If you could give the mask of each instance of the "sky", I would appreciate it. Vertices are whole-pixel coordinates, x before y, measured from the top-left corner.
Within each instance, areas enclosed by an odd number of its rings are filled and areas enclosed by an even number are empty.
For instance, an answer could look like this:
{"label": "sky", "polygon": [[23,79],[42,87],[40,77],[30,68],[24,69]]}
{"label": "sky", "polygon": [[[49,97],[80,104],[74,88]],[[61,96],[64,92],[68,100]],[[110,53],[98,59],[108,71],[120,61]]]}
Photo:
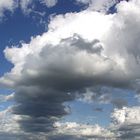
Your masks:
{"label": "sky", "polygon": [[140,44],[140,0],[1,0],[0,3],[0,139],[5,140],[133,140],[140,140]]}

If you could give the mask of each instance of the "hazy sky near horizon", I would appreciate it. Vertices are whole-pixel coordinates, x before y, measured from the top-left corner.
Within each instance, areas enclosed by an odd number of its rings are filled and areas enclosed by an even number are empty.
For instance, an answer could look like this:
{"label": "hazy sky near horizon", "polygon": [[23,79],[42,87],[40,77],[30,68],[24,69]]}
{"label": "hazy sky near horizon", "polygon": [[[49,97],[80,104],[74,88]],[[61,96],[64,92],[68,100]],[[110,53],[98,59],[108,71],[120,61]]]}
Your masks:
{"label": "hazy sky near horizon", "polygon": [[138,0],[81,0],[0,0],[0,139],[5,140],[98,140],[136,140],[140,139],[140,38],[140,1]]}

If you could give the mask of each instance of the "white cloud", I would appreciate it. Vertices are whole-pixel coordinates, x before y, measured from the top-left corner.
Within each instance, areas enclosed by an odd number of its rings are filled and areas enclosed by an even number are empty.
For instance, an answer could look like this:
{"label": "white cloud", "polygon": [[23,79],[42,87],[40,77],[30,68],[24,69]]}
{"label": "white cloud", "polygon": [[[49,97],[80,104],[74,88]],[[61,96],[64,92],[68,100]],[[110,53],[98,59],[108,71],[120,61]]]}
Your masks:
{"label": "white cloud", "polygon": [[31,0],[20,0],[19,3],[20,6],[22,10],[25,14],[29,14],[29,13],[33,11],[31,10],[33,9],[29,8],[30,3],[31,5],[33,1]]}
{"label": "white cloud", "polygon": [[56,5],[57,4],[57,0],[40,0],[41,2],[42,3],[46,5],[48,7],[52,7]]}
{"label": "white cloud", "polygon": [[75,136],[80,138],[85,137],[86,139],[95,138],[95,139],[106,138],[110,139],[114,137],[114,134],[110,131],[101,127],[98,125],[91,125],[83,124],[79,124],[75,122],[68,122],[62,123],[59,122],[55,123],[55,125],[56,129],[57,127],[57,132],[60,136],[60,134],[63,135],[61,134],[66,135],[70,135]]}
{"label": "white cloud", "polygon": [[20,120],[20,116],[18,115],[14,115],[12,114],[12,110],[10,106],[8,109],[7,107],[7,109],[0,112],[0,133],[16,133],[20,131],[20,127],[18,123],[18,120]]}
{"label": "white cloud", "polygon": [[140,138],[140,108],[139,106],[136,106],[132,107],[124,107],[121,109],[115,109],[113,113],[112,112],[113,123],[114,123],[112,127],[113,128],[115,133],[116,133],[116,137],[121,140],[125,139],[129,140],[133,139],[137,139],[136,140]]}
{"label": "white cloud", "polygon": [[81,93],[77,95],[78,100],[83,102],[91,104],[89,103],[96,103],[94,102],[101,104],[110,104],[112,102],[113,104],[112,99],[112,94],[110,94],[114,91],[109,88],[106,88],[106,89],[102,87],[95,87],[93,88],[87,88],[83,94],[82,95],[81,97]]}
{"label": "white cloud", "polygon": [[[0,83],[4,85],[9,86],[15,89],[15,98],[18,104],[12,108],[15,114],[26,115],[30,118],[23,118],[20,122],[21,128],[26,131],[36,131],[36,130],[45,132],[51,130],[54,123],[57,120],[68,113],[63,103],[65,102],[74,100],[77,92],[81,93],[81,90],[84,90],[90,87],[95,89],[95,86],[103,86],[125,88],[136,88],[140,85],[134,86],[137,80],[140,79],[140,46],[139,48],[140,40],[140,25],[139,27],[140,19],[139,17],[140,13],[140,1],[133,0],[130,2],[121,2],[117,7],[118,13],[107,15],[103,13],[97,12],[90,9],[76,13],[70,13],[63,15],[59,15],[51,19],[48,32],[37,36],[31,39],[30,44],[22,43],[20,47],[14,46],[10,48],[6,48],[4,52],[7,59],[15,65],[11,72],[5,74],[0,80]],[[139,108],[122,108],[124,109],[114,111],[113,116],[117,122],[123,124],[123,126],[129,126],[124,124],[135,125],[139,120]],[[61,125],[67,128],[67,134],[71,128],[72,133],[77,133],[77,130],[80,126],[80,133],[85,134],[90,134],[94,129],[97,135],[107,131],[99,127],[95,127],[95,129],[90,125],[88,130],[84,128],[88,126],[75,124],[67,124]],[[99,97],[100,101],[106,99],[106,95],[102,95]],[[89,101],[93,94],[85,97]],[[47,116],[47,120],[43,118]],[[135,123],[134,120],[138,120]],[[41,122],[37,126],[38,122]]]}
{"label": "white cloud", "polygon": [[124,124],[128,124],[126,125],[133,124],[140,124],[140,107],[129,107],[131,108],[127,107],[123,107],[122,109],[115,109],[112,115],[112,117],[116,123],[121,125]]}
{"label": "white cloud", "polygon": [[[33,8],[35,8],[34,3],[35,5],[35,1],[31,0],[0,0],[0,17],[3,17],[4,16],[4,12],[8,10],[8,11],[13,12],[14,12],[14,9],[20,7],[18,8],[22,8],[21,9],[25,15],[29,15],[31,13],[37,14],[36,16],[38,15],[39,11],[37,11]],[[55,6],[57,4],[57,0],[39,0],[37,1],[44,5],[48,7],[49,8]]]}
{"label": "white cloud", "polygon": [[[35,4],[33,0],[20,0],[19,3],[20,6],[24,14],[29,15],[27,14],[33,13],[37,13],[38,12],[39,14],[39,11],[35,11],[34,7],[34,3]],[[55,6],[57,4],[57,0],[38,0],[40,3],[48,7],[49,8]]]}
{"label": "white cloud", "polygon": [[[68,42],[68,47],[70,47],[72,42],[76,42],[75,46],[72,47],[70,51],[68,56],[67,57],[67,61],[71,61],[68,59],[73,59],[73,63],[71,63],[71,67],[75,67],[73,66],[76,65],[78,66],[73,69],[73,71],[85,74],[92,75],[101,74],[108,71],[115,63],[111,60],[105,60],[108,58],[102,54],[97,54],[85,52],[85,50],[81,48],[78,49],[79,46],[81,41],[86,45],[93,48],[93,51],[97,49],[100,53],[100,48],[102,51],[102,45],[100,42],[100,38],[104,38],[105,33],[108,31],[110,26],[111,26],[112,22],[111,20],[112,16],[108,16],[98,13],[91,11],[85,11],[80,13],[74,14],[66,14],[64,18],[60,15],[53,19],[49,26],[49,31],[41,36],[35,37],[37,38],[32,38],[32,41],[28,44],[22,44],[22,47],[20,48],[15,47],[11,48],[6,48],[5,50],[5,54],[8,60],[15,64],[15,66],[12,71],[11,75],[11,79],[13,77],[18,78],[18,76],[13,76],[19,74],[20,76],[22,69],[23,71],[23,66],[26,62],[28,56],[32,56],[37,57],[38,54],[44,49],[49,49],[49,44],[54,45],[57,45],[55,46],[50,48],[52,53],[54,50],[58,50],[57,44],[59,46],[64,46],[64,47],[60,47],[62,48],[62,52],[60,51],[58,56],[57,52],[55,52],[54,53],[56,53],[56,58],[54,58],[49,61],[54,61],[54,62],[59,60],[57,57],[61,56],[65,55],[65,54],[62,55],[63,51],[67,51],[67,46],[66,48],[65,46]],[[29,71],[35,74],[35,69],[33,70],[29,68],[28,73]],[[76,54],[73,56],[70,54],[77,50]],[[92,61],[95,61],[99,63],[94,63],[94,65],[91,65]],[[71,37],[65,41],[65,40],[60,43],[61,40],[64,39],[68,38]],[[82,57],[84,58],[82,62],[80,62],[81,58]],[[64,62],[63,61],[64,68],[66,63]],[[74,36],[75,32],[79,36],[75,35]],[[50,54],[49,56],[43,56],[46,57],[50,56],[50,60],[51,58]],[[102,26],[103,21],[104,22],[104,26]],[[19,59],[17,59],[17,54],[18,56]],[[90,22],[87,21],[90,19]],[[44,62],[45,66],[48,62],[45,64]],[[92,71],[94,68],[94,72]],[[80,34],[81,37],[79,37]]]}
{"label": "white cloud", "polygon": [[16,4],[14,0],[0,0],[0,16],[1,18],[4,14],[5,10],[13,11],[16,6]]}
{"label": "white cloud", "polygon": [[[4,16],[4,12],[7,10],[11,11],[12,12],[13,12],[15,8],[20,7],[24,14],[29,15],[30,13],[34,13],[35,14],[40,12],[38,11],[36,11],[35,6],[35,2],[32,0],[1,0],[0,3],[0,15],[1,17]],[[116,3],[115,1],[111,0],[103,0],[105,1],[99,0],[75,0],[79,3],[80,1],[80,3],[89,4],[89,5],[88,9],[92,10],[105,12],[108,11],[108,10],[112,5]],[[58,1],[59,0],[38,0],[38,2],[39,2],[49,8],[50,8],[56,5]]]}
{"label": "white cloud", "polygon": [[136,96],[135,94],[135,98],[139,103],[140,101],[140,95],[138,93]]}
{"label": "white cloud", "polygon": [[118,2],[115,0],[76,0],[77,2],[85,4],[89,4],[89,8],[93,10],[103,12],[107,12],[111,6],[112,6]]}
{"label": "white cloud", "polygon": [[11,93],[13,94],[5,95],[0,95],[0,102],[5,102],[10,101],[14,99],[14,94],[16,93]]}
{"label": "white cloud", "polygon": [[100,127],[102,126],[96,125],[79,124],[75,122],[67,122],[63,123],[57,122],[54,124],[55,130],[49,133],[36,133],[38,134],[26,132],[22,131],[22,130],[18,122],[22,120],[24,118],[28,118],[28,116],[24,116],[12,114],[12,107],[0,112],[0,137],[5,138],[3,139],[11,140],[11,138],[15,138],[15,140],[22,139],[27,138],[25,139],[31,140],[35,139],[37,140],[41,140],[52,139],[56,137],[57,140],[61,139],[62,137],[67,139],[69,138],[73,140],[79,140],[79,138],[84,138],[81,140],[100,139],[104,139],[104,138],[113,140],[115,136],[114,133],[107,129]]}

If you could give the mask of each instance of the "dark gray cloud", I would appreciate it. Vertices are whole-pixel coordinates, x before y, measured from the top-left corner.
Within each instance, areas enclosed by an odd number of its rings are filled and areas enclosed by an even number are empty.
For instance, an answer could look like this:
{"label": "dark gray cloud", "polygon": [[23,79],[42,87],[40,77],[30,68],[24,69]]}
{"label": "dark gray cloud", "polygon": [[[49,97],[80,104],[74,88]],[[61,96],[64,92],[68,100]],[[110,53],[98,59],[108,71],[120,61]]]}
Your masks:
{"label": "dark gray cloud", "polygon": [[103,112],[103,108],[97,107],[93,109],[95,110],[93,111],[99,112]]}
{"label": "dark gray cloud", "polygon": [[65,92],[49,90],[42,88],[42,91],[40,88],[38,91],[33,88],[33,90],[30,89],[32,88],[26,87],[25,86],[25,91],[22,87],[22,90],[17,91],[16,94],[15,99],[18,104],[19,105],[14,106],[13,109],[13,113],[15,114],[22,115],[26,115],[30,117],[19,121],[20,124],[22,129],[23,129],[26,131],[35,131],[44,132],[49,131],[53,129],[53,123],[59,118],[60,118],[69,113],[66,109],[66,106],[63,105],[64,102],[69,101],[73,99],[72,95],[68,94]]}
{"label": "dark gray cloud", "polygon": [[122,126],[118,129],[118,133],[120,133],[120,138],[123,139],[135,139],[136,140],[140,138],[140,132],[139,134],[140,130],[140,124],[131,124]]}
{"label": "dark gray cloud", "polygon": [[114,98],[114,100],[113,98],[111,102],[115,107],[120,108],[121,108],[128,105],[127,101],[125,99],[119,98]]}
{"label": "dark gray cloud", "polygon": [[49,140],[67,140],[65,139],[70,140],[87,140],[84,138],[79,138],[75,136],[69,135],[57,135],[55,136],[49,137]]}
{"label": "dark gray cloud", "polygon": [[[81,73],[77,71],[78,67],[75,63],[75,55],[79,52],[84,51],[82,52],[98,55],[100,56],[101,47],[96,44],[100,41],[94,41],[90,43],[86,42],[80,37],[74,34],[74,37],[63,40],[57,47],[52,48],[52,46],[46,46],[40,53],[37,59],[33,57],[29,56],[27,57],[28,61],[24,65],[20,79],[15,82],[16,87],[15,88],[15,99],[17,103],[13,108],[13,113],[19,115],[26,115],[30,117],[19,121],[21,128],[27,131],[41,131],[39,132],[53,130],[53,124],[57,119],[62,117],[68,114],[66,108],[63,104],[66,102],[74,100],[76,95],[75,93],[84,90],[86,87],[96,85],[94,78],[90,78],[85,72]],[[33,75],[27,71],[29,70],[33,70],[37,71],[37,75]]]}
{"label": "dark gray cloud", "polygon": [[0,139],[3,140],[38,140],[42,139],[43,140],[47,140],[47,137],[41,137],[41,135],[39,139],[39,136],[35,135],[34,136],[31,134],[21,133],[17,133],[5,132],[1,132],[0,135]]}

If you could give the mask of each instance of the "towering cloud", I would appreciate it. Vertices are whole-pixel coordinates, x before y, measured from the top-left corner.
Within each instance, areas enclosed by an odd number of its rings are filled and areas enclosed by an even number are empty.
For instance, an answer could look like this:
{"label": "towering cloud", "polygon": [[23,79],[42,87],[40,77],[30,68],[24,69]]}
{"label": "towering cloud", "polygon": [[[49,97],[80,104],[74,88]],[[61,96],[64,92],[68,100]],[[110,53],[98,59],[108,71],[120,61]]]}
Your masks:
{"label": "towering cloud", "polygon": [[[103,87],[138,90],[140,75],[139,70],[140,72],[140,39],[139,41],[140,33],[140,25],[139,27],[140,20],[139,16],[140,12],[140,1],[133,0],[130,2],[126,2],[124,1],[117,5],[117,13],[107,15],[107,14],[94,11],[90,8],[87,9],[78,13],[70,13],[63,15],[59,15],[51,19],[49,26],[48,32],[36,37],[32,38],[28,44],[23,43],[18,46],[13,46],[5,49],[5,56],[14,66],[11,72],[5,74],[0,80],[1,85],[9,87],[15,90],[14,96],[16,103],[11,109],[13,113],[20,116],[20,120],[18,120],[21,129],[25,132],[49,132],[55,130],[54,123],[65,115],[69,113],[69,111],[65,105],[66,102],[73,101],[77,96],[77,92],[80,96],[87,91],[91,91],[97,87],[100,89]],[[119,109],[125,104],[122,99],[121,106],[118,106],[118,101],[112,101]],[[76,124],[74,130],[78,129],[78,127],[85,128],[85,126],[80,126]],[[85,133],[82,129],[81,132]]]}

